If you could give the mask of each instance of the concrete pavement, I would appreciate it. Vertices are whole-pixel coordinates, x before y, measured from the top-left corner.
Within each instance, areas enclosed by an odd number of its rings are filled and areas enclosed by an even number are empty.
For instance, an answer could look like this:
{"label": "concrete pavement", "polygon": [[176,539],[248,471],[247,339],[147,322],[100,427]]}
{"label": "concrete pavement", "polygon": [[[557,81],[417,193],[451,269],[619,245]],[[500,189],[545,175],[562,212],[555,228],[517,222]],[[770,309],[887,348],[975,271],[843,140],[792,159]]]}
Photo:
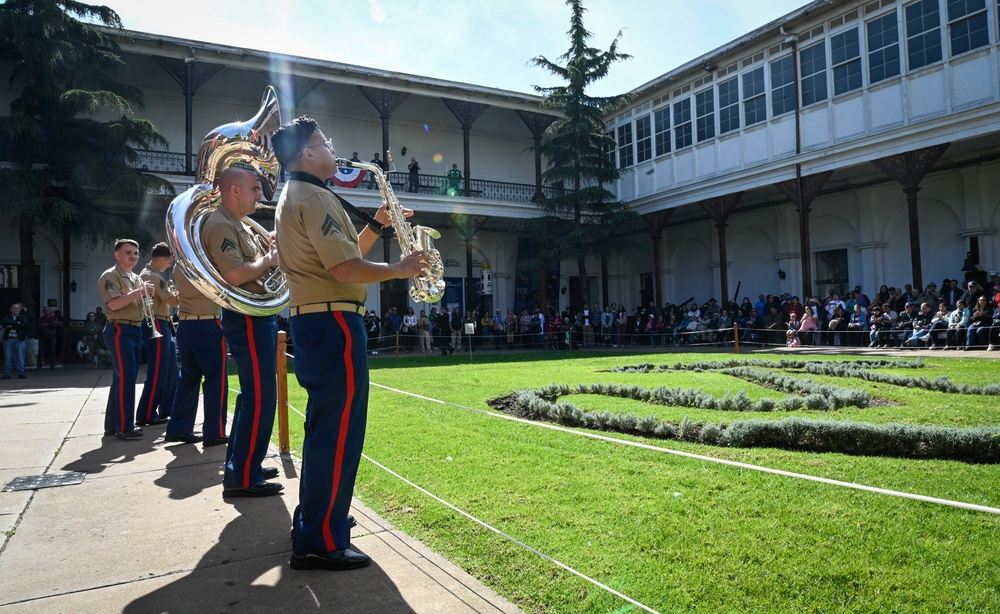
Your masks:
{"label": "concrete pavement", "polygon": [[290,612],[317,611],[382,614],[411,613],[517,613],[519,609],[355,500],[352,512],[358,520],[351,542],[373,557],[370,567],[346,572],[292,571],[288,565],[290,516],[298,497],[297,464],[272,452],[264,464],[280,468],[285,489],[283,496],[222,501],[220,476],[226,448],[164,443],[164,426],[146,427],[144,439],[130,443],[103,436],[103,417],[112,372],[72,366],[58,370],[28,371],[28,379],[0,381],[0,487],[17,477],[86,471],[82,484],[0,493],[0,530],[4,531],[0,563],[0,611],[4,613]]}

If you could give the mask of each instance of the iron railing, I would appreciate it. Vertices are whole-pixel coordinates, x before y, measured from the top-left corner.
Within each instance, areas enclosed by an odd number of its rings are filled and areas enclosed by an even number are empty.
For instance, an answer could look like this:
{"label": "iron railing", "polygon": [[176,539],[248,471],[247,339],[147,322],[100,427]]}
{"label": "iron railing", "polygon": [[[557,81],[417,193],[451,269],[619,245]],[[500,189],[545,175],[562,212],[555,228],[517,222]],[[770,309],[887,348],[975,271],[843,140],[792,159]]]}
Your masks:
{"label": "iron railing", "polygon": [[[458,189],[444,176],[420,174],[415,185],[411,182],[409,172],[391,172],[387,174],[394,191],[434,195],[464,196],[465,183],[463,179],[458,182]],[[524,203],[534,201],[536,188],[534,184],[496,181],[472,178],[470,182],[470,197],[502,201]],[[172,152],[140,150],[138,162],[133,167],[154,172],[173,175],[186,175],[184,165],[185,154]],[[564,195],[568,190],[543,185],[542,191],[546,199]],[[376,190],[374,182],[364,181],[353,189],[364,190]],[[196,167],[196,155],[192,154],[191,169]]]}

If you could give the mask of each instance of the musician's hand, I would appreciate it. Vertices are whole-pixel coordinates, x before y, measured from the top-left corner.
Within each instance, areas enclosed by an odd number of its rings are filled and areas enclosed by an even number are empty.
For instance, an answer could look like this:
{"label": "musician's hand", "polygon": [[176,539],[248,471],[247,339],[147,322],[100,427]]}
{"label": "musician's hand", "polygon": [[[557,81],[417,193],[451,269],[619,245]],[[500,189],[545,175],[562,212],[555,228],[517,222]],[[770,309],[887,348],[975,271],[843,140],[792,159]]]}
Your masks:
{"label": "musician's hand", "polygon": [[411,277],[424,274],[428,263],[425,252],[421,251],[415,251],[408,255],[398,263],[399,271],[404,274],[403,277]]}
{"label": "musician's hand", "polygon": [[143,285],[145,286],[145,292],[148,294],[152,295],[156,291],[156,287],[153,283],[147,282],[146,281]]}

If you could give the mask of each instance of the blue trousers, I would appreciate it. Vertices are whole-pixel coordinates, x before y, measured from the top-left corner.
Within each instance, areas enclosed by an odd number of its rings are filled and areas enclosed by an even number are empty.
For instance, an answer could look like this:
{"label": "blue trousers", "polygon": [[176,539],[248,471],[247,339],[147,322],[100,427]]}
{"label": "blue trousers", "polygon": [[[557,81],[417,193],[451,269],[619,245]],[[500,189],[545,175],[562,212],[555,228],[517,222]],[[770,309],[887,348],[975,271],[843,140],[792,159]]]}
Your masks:
{"label": "blue trousers", "polygon": [[176,341],[180,357],[181,369],[166,432],[167,436],[193,433],[197,412],[199,386],[202,386],[204,398],[204,422],[202,431],[205,441],[216,440],[226,435],[228,392],[228,385],[226,368],[227,358],[221,323],[218,319],[202,320],[182,320],[178,323]]}
{"label": "blue trousers", "polygon": [[19,340],[15,335],[3,342],[4,354],[4,367],[3,376],[9,376],[12,372],[16,371],[18,375],[23,375],[25,368],[25,354],[26,340]]}
{"label": "blue trousers", "polygon": [[106,409],[105,430],[118,432],[134,430],[135,388],[141,346],[140,327],[132,325],[108,322],[103,331],[103,337],[110,354],[113,370],[113,377]]}
{"label": "blue trousers", "polygon": [[149,422],[161,417],[169,417],[178,378],[176,355],[176,347],[173,337],[173,330],[169,321],[154,319],[155,327],[162,337],[152,338],[152,330],[144,320],[141,329],[141,336],[146,347],[148,364],[143,388],[136,411],[136,422]]}
{"label": "blue trousers", "polygon": [[247,488],[265,480],[260,469],[267,451],[275,417],[277,398],[276,368],[277,324],[275,316],[249,316],[223,308],[222,317],[222,330],[231,353],[237,364],[240,391],[237,395],[233,424],[229,441],[223,483],[225,488]]}
{"label": "blue trousers", "polygon": [[299,505],[293,516],[294,536],[293,551],[302,554],[324,554],[350,546],[350,529],[347,520],[365,437],[369,386],[369,376],[366,349],[367,338],[362,316],[349,312],[330,312],[293,316],[290,323],[295,352],[295,371],[298,381],[308,392]]}

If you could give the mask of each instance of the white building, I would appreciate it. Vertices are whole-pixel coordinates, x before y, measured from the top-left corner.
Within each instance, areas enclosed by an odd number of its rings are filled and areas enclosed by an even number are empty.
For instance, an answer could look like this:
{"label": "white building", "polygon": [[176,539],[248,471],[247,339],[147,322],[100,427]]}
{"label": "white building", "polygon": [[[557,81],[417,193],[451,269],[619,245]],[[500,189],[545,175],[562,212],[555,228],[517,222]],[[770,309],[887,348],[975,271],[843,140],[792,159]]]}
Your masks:
{"label": "white building", "polygon": [[[627,257],[588,264],[592,300],[636,305],[717,298],[781,292],[816,294],[862,286],[870,295],[881,286],[962,277],[967,253],[986,271],[1000,270],[1000,60],[1000,9],[996,0],[817,1],[636,88],[635,105],[607,119],[618,148],[609,153],[626,172],[613,190],[648,219],[650,233],[635,237],[650,247]],[[500,310],[543,300],[565,309],[579,296],[575,262],[542,274],[525,272],[519,265],[530,253],[528,242],[509,231],[512,220],[539,214],[531,201],[541,187],[532,146],[550,120],[535,96],[460,83],[134,32],[122,43],[128,80],[145,90],[146,116],[170,142],[169,152],[146,152],[145,166],[170,180],[179,194],[193,183],[193,156],[204,135],[215,126],[253,116],[265,86],[277,87],[285,120],[304,113],[317,119],[345,159],[355,152],[365,161],[387,149],[396,157],[398,173],[391,176],[401,202],[419,212],[413,221],[438,228],[449,288],[444,303],[465,306],[467,288],[488,268],[492,282],[492,298],[470,292],[472,300]],[[69,314],[78,319],[101,302],[94,284],[112,261],[110,246],[96,249],[73,240],[69,254]],[[42,305],[52,298],[63,306],[63,238],[41,228],[35,236]],[[406,302],[405,282],[369,290],[373,310]],[[8,221],[1,227],[0,266],[18,264],[17,228]],[[375,209],[379,194],[363,185],[338,191],[358,207]],[[456,163],[469,195],[443,196],[444,174]],[[165,215],[168,197],[121,205],[155,218]],[[421,163],[421,188],[411,193],[406,167],[413,156]],[[398,259],[398,248],[391,243],[382,257]],[[8,104],[12,93],[0,89],[0,104]]]}

